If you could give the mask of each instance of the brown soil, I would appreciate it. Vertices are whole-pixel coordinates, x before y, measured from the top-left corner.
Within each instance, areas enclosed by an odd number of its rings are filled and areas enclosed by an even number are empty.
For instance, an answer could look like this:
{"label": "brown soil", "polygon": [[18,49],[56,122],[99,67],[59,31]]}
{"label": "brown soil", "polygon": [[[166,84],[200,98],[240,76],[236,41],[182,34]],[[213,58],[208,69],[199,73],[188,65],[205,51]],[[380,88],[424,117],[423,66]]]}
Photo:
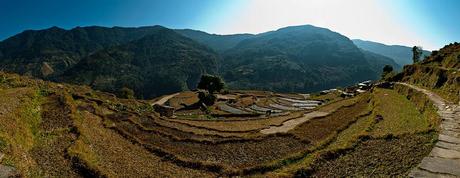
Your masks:
{"label": "brown soil", "polygon": [[429,153],[431,149],[430,142],[432,142],[434,138],[434,134],[426,134],[422,135],[407,135],[400,138],[378,139],[364,141],[352,150],[341,155],[330,155],[331,159],[326,157],[313,166],[313,173],[310,175],[299,172],[299,176],[324,177],[406,177],[409,171],[419,163],[425,155]]}

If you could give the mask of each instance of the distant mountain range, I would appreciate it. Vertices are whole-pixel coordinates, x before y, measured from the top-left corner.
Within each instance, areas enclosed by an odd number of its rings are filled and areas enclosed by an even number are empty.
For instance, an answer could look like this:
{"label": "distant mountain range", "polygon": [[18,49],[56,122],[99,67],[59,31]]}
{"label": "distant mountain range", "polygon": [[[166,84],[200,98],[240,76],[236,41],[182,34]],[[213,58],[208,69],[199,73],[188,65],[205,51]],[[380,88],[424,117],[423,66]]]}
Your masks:
{"label": "distant mountain range", "polygon": [[[391,58],[397,63],[401,66],[407,65],[413,63],[412,58],[413,54],[412,53],[412,47],[403,46],[399,45],[387,45],[380,43],[370,41],[366,41],[358,39],[354,39],[353,42],[356,46],[362,49],[375,53]],[[431,51],[423,50],[422,57],[431,55]]]}
{"label": "distant mountain range", "polygon": [[232,89],[263,89],[284,92],[308,92],[352,84],[362,80],[377,79],[384,65],[391,65],[395,68],[401,67],[391,59],[368,49],[359,49],[349,38],[330,30],[309,25],[283,28],[278,30],[255,35],[250,34],[216,35],[194,30],[174,30],[159,26],[132,28],[115,27],[111,28],[93,26],[89,27],[79,27],[69,30],[54,27],[43,30],[28,30],[0,42],[0,69],[54,81],[88,85],[96,89],[117,93],[123,88],[129,88],[135,91],[137,98],[151,98],[164,94],[182,90],[194,89],[201,75],[206,73],[221,75]]}
{"label": "distant mountain range", "polygon": [[[223,63],[221,73],[231,88],[271,90],[285,92],[296,92],[300,91],[309,92],[340,86],[350,85],[362,80],[377,79],[384,65],[391,65],[397,69],[401,68],[392,59],[378,54],[359,49],[346,37],[330,30],[309,25],[282,28],[278,30],[255,35],[246,34],[225,36],[208,34],[203,32],[188,30],[181,30],[180,33],[192,39],[200,42],[219,52],[223,58]],[[223,48],[221,44],[227,44]]]}

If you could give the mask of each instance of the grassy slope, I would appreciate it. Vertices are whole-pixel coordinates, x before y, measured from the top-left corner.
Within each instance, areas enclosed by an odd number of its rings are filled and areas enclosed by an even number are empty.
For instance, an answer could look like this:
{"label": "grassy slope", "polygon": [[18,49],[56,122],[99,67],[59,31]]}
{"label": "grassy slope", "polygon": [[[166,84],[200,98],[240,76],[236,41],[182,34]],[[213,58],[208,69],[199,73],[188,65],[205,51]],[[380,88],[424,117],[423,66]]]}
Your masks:
{"label": "grassy slope", "polygon": [[[372,111],[371,115],[361,117],[346,129],[338,134],[333,141],[322,148],[311,153],[297,163],[285,167],[269,174],[272,176],[312,175],[317,176],[364,176],[392,174],[401,176],[405,174],[407,170],[416,165],[424,155],[429,153],[436,136],[431,132],[436,125],[432,109],[426,109],[420,112],[418,105],[408,100],[403,96],[392,90],[380,89],[376,89],[372,94],[371,106]],[[385,118],[379,123],[374,119],[376,115],[381,115]],[[383,166],[376,168],[371,165],[365,165],[366,160],[375,164]],[[406,161],[396,166],[391,166],[397,164],[388,164],[400,161]],[[390,152],[394,154],[385,156],[385,152]],[[361,168],[358,170],[353,170],[353,166]],[[328,169],[328,167],[336,169],[336,171]],[[351,172],[344,172],[341,170],[348,170]],[[390,134],[393,139],[388,139]],[[340,163],[342,166],[335,167]],[[363,159],[356,159],[358,157]]]}
{"label": "grassy slope", "polygon": [[410,83],[435,92],[444,98],[454,103],[460,102],[460,44],[456,43],[454,44],[447,45],[438,52],[434,52],[427,58],[419,63],[411,65],[405,66],[403,72],[398,74],[391,80]]}
{"label": "grassy slope", "polygon": [[[59,86],[52,84],[6,75],[7,77],[0,86],[0,118],[9,118],[0,123],[0,152],[7,154],[0,164],[14,165],[25,177],[53,177],[59,175],[66,175],[66,177],[79,177],[72,168],[75,167],[86,174],[107,176],[124,175],[178,176],[191,175],[202,177],[215,176],[215,174],[200,170],[178,166],[173,160],[166,161],[157,155],[132,142],[136,142],[116,133],[111,125],[116,125],[106,117],[123,118],[127,111],[138,113],[149,112],[142,102],[134,100],[119,100],[111,96],[80,87]],[[436,126],[436,114],[432,107],[428,107],[429,102],[420,95],[397,88],[395,90],[377,89],[371,94],[365,94],[349,100],[342,100],[323,106],[319,110],[336,110],[331,115],[304,123],[288,134],[314,144],[310,147],[275,160],[251,167],[246,171],[255,171],[245,175],[275,170],[268,175],[275,176],[309,175],[326,176],[336,176],[340,175],[357,176],[384,175],[392,173],[396,176],[401,176],[424,156],[430,149],[435,136],[432,131]],[[207,126],[199,129],[206,129],[211,126],[221,129],[229,129],[209,120]],[[374,119],[376,115],[383,115],[383,120],[378,122]],[[221,157],[234,155],[234,149],[229,149],[228,154]],[[284,119],[263,121],[268,123],[279,122]],[[69,119],[59,120],[68,116],[61,113],[69,113]],[[344,170],[355,172],[357,174],[347,174]],[[365,162],[372,162],[373,166],[366,166]],[[410,100],[397,92],[410,96]],[[246,121],[260,125],[259,121]],[[241,173],[247,170],[235,170],[235,172]],[[258,152],[266,147],[252,150]],[[176,132],[185,136],[190,134]],[[389,164],[395,162],[403,162],[400,164]],[[196,157],[204,161],[205,157]],[[261,144],[270,148],[274,146]],[[338,168],[331,171],[327,168]],[[309,129],[317,130],[311,133]],[[279,142],[286,143],[286,139]],[[261,158],[263,154],[255,157]],[[145,170],[146,163],[149,168]],[[5,76],[0,74],[0,78]]]}

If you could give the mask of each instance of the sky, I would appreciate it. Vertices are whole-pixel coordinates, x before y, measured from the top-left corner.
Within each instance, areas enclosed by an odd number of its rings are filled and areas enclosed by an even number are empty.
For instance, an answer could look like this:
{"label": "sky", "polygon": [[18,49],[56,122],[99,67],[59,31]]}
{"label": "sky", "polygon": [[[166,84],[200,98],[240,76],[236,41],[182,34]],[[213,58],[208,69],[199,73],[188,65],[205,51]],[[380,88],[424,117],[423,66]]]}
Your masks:
{"label": "sky", "polygon": [[360,39],[392,44],[411,46],[417,45],[429,50],[438,49],[451,42],[460,41],[460,0],[455,0],[0,0],[0,41],[28,29],[44,29],[54,26],[69,29],[79,26],[90,26],[94,25],[111,27],[116,26],[134,27],[141,26],[161,25],[170,28],[186,28],[195,29],[217,34],[252,33],[256,34],[288,26],[308,24],[331,29],[352,39]]}

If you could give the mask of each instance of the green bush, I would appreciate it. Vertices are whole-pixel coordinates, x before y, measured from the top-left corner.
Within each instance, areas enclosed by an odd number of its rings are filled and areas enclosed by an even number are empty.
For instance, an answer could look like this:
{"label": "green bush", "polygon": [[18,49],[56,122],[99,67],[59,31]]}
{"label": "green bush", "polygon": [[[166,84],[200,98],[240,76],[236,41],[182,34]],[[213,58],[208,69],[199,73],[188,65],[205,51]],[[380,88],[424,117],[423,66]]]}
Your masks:
{"label": "green bush", "polygon": [[209,91],[210,94],[212,94],[215,92],[219,92],[223,89],[225,85],[223,81],[220,77],[211,75],[202,75],[199,83],[198,84],[197,88]]}

